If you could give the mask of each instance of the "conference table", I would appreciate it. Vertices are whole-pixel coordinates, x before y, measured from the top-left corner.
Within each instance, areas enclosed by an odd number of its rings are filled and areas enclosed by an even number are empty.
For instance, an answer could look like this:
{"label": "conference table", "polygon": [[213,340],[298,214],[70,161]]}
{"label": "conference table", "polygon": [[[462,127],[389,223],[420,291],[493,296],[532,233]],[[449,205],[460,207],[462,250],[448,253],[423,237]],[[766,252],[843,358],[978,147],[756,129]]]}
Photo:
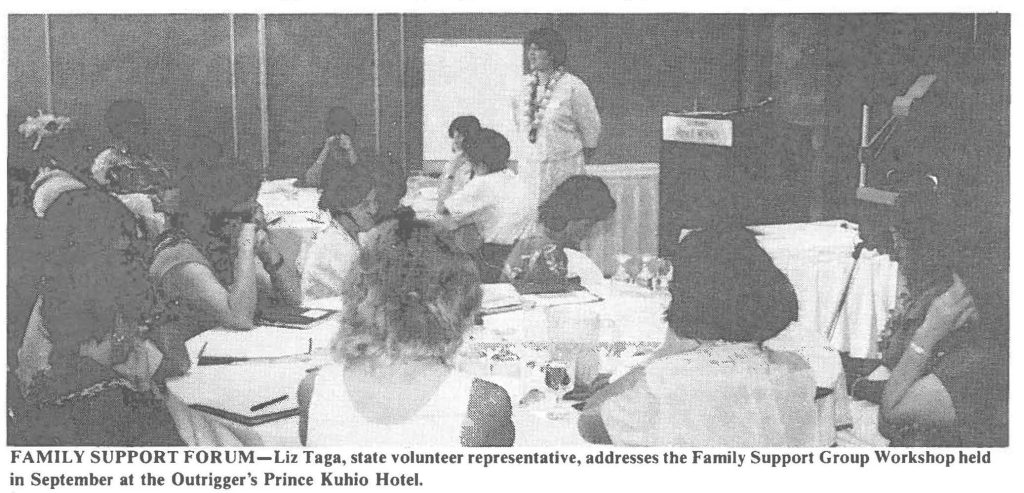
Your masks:
{"label": "conference table", "polygon": [[[299,446],[296,389],[307,371],[331,362],[330,343],[339,328],[339,313],[313,324],[307,329],[261,326],[249,333],[217,329],[203,333],[187,342],[193,365],[186,375],[168,381],[167,404],[181,436],[189,446]],[[551,337],[552,312],[584,312],[594,314],[596,335],[591,347],[598,355],[600,373],[610,374],[613,380],[638,364],[657,348],[667,328],[662,315],[669,301],[667,293],[651,291],[630,285],[597,286],[601,299],[577,305],[544,306],[544,303],[525,304],[523,308],[480,317],[480,323],[468,331],[454,362],[457,370],[499,384],[508,391],[513,403],[513,420],[516,426],[516,446],[581,446],[588,445],[577,435],[576,412],[568,402],[554,403],[552,393],[546,391],[542,368],[550,360],[550,351],[557,341]],[[843,413],[847,405],[843,388],[818,402],[819,418],[815,424],[823,447],[835,442],[835,427],[850,419]],[[840,380],[834,367],[814,367],[816,377],[832,384]],[[343,302],[340,299],[319,300],[309,306],[312,309],[342,310]],[[227,357],[250,358],[247,360],[223,364],[200,364],[200,360]],[[806,343],[797,348],[782,347],[787,343],[770,341],[767,345],[776,349],[795,349],[802,354],[812,351]],[[521,403],[522,397],[543,392],[543,399],[532,403]],[[252,406],[288,396],[258,412],[251,411]],[[268,422],[249,419],[279,413],[279,418]],[[548,411],[557,408],[562,419],[550,419]],[[485,285],[485,299],[490,288],[510,288],[506,285]],[[830,354],[822,343],[816,350],[821,353]]]}
{"label": "conference table", "polygon": [[[796,329],[785,335],[797,338],[791,345],[797,344],[800,340],[817,342],[818,335],[827,337],[828,346],[856,358],[874,359],[879,356],[877,341],[895,304],[897,289],[897,265],[887,256],[872,250],[863,250],[855,262],[852,254],[860,240],[857,224],[842,220],[757,226],[750,227],[758,236],[758,241],[793,284],[799,301],[799,316]],[[330,215],[317,209],[318,192],[314,189],[293,187],[294,179],[264,182],[259,198],[269,220],[276,221],[270,228],[270,237],[289,261],[298,259],[319,231],[326,227]],[[437,180],[422,176],[412,176],[408,182],[408,192],[402,203],[413,208],[419,217],[429,220],[436,218]]]}
{"label": "conference table", "polygon": [[[876,349],[875,342],[895,298],[895,265],[885,256],[865,251],[856,263],[850,254],[858,240],[856,225],[843,221],[753,227],[762,246],[793,282],[800,304],[799,319],[765,346],[799,353],[813,368],[818,386],[834,391],[819,401],[817,427],[821,446],[836,442],[836,428],[852,421],[838,351],[850,351],[854,357],[871,357]],[[250,332],[234,332],[218,329],[200,334],[187,343],[194,365],[185,376],[169,381],[167,403],[184,441],[191,445],[298,445],[298,417],[293,415],[254,425],[249,407],[282,396],[287,398],[255,413],[262,416],[296,409],[295,390],[307,371],[331,361],[328,348],[339,326],[336,314],[304,330],[264,326]],[[455,361],[458,369],[504,386],[513,399],[518,446],[585,445],[576,430],[575,416],[559,420],[548,419],[551,402],[516,405],[532,389],[544,390],[542,367],[552,342],[549,332],[551,309],[529,307],[483,316],[469,334]],[[588,286],[601,300],[580,306],[599,318],[598,350],[602,373],[621,375],[657,348],[666,330],[663,314],[668,302],[668,294],[608,280],[604,285]],[[289,259],[297,259],[318,231],[326,227],[326,214],[316,209],[317,193],[312,189],[297,189],[289,181],[265,182],[259,198],[272,225],[271,238]],[[404,203],[413,207],[420,216],[431,217],[436,191],[429,180],[414,177]],[[199,366],[200,354],[210,357],[218,347],[229,356],[240,353],[256,359],[229,364]],[[342,300],[321,300],[308,307],[341,310]],[[214,416],[209,409],[232,411]],[[292,355],[278,358],[283,351]]]}
{"label": "conference table", "polygon": [[[194,365],[186,375],[169,381],[167,403],[184,442],[197,446],[240,446],[245,445],[298,446],[298,416],[293,416],[253,426],[234,416],[219,416],[189,406],[202,405],[246,416],[271,413],[296,408],[295,391],[308,370],[330,362],[329,345],[339,327],[337,314],[304,330],[263,326],[247,333],[217,329],[198,335],[186,344]],[[545,389],[540,368],[548,360],[547,311],[540,306],[480,317],[482,323],[467,332],[465,343],[455,358],[456,369],[499,384],[507,389],[513,401],[518,446],[585,445],[576,430],[575,411],[563,404],[571,414],[562,420],[548,420],[547,413],[554,405],[549,399],[521,407],[518,402],[530,389]],[[664,296],[638,290],[611,300],[589,303],[587,309],[600,314],[603,329],[599,344],[603,372],[620,374],[656,348],[665,331],[660,315],[665,303]],[[257,358],[290,352],[306,353],[283,358],[199,366],[200,352],[206,357],[234,355]],[[256,413],[248,412],[252,405],[283,395],[289,398]],[[319,300],[313,307],[340,310],[343,303],[338,299]],[[640,308],[650,316],[638,317],[632,314]]]}

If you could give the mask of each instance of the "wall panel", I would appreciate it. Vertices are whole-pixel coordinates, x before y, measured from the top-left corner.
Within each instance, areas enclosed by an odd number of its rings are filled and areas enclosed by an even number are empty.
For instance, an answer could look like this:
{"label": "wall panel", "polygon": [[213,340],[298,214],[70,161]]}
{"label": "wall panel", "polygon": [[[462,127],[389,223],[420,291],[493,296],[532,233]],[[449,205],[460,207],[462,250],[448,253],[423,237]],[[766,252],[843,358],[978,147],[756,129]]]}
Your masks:
{"label": "wall panel", "polygon": [[191,134],[206,134],[230,148],[232,136],[228,22],[227,15],[54,15],[52,19],[54,94],[55,111],[73,116],[93,141],[101,144],[110,140],[102,123],[104,112],[111,101],[120,98],[133,98],[145,104],[150,122],[150,136],[155,154],[170,158],[177,141]]}
{"label": "wall panel", "polygon": [[318,14],[314,15],[266,15],[267,82],[270,140],[270,173],[272,177],[297,176],[316,158],[325,137],[324,120],[328,108],[337,105],[348,106],[359,121],[355,140],[357,147],[367,150],[374,149],[373,64],[373,20],[371,15],[346,15]]}

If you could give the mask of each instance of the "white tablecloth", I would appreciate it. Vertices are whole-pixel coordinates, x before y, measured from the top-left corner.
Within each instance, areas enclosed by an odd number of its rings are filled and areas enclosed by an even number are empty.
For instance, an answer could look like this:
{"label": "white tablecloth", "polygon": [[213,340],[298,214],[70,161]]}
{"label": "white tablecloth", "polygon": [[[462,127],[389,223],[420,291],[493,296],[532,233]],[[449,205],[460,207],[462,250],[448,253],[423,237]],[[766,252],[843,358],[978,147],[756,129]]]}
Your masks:
{"label": "white tablecloth", "polygon": [[809,223],[757,226],[749,228],[759,235],[758,242],[772,258],[775,263],[788,277],[794,286],[799,301],[799,319],[791,329],[801,333],[800,340],[810,340],[816,334],[827,334],[849,279],[850,283],[846,301],[838,317],[829,342],[829,346],[858,358],[874,358],[878,356],[877,340],[895,303],[897,286],[897,265],[886,256],[873,251],[862,251],[851,279],[850,272],[854,265],[853,252],[860,239],[856,224],[837,220]]}
{"label": "white tablecloth", "polygon": [[[318,209],[319,190],[312,188],[298,188],[294,186],[294,179],[263,182],[257,199],[263,208],[268,221],[273,222],[268,229],[270,241],[284,257],[287,262],[296,262],[315,237],[316,233],[326,227],[331,215]],[[300,286],[292,286],[294,290],[299,290]],[[303,266],[296,265],[300,272]]]}
{"label": "white tablecloth", "polygon": [[[221,408],[242,409],[275,396],[288,394],[290,399],[266,410],[271,411],[295,408],[294,392],[307,369],[323,364],[329,357],[326,350],[337,327],[336,320],[326,320],[307,331],[268,327],[249,332],[210,331],[196,336],[187,345],[194,363],[205,346],[207,356],[218,347],[248,347],[260,354],[269,344],[302,346],[312,339],[313,354],[284,362],[251,362],[218,366],[193,366],[187,375],[168,381],[169,394],[167,405],[185,442],[197,446],[236,446],[247,445],[298,446],[298,418],[294,417],[250,427],[189,408],[190,404],[206,404]],[[557,446],[586,445],[577,433],[575,412],[564,420],[549,420],[546,415],[547,407],[544,403],[524,408],[515,405],[530,388],[543,388],[542,376],[538,370],[527,369],[524,361],[501,364],[480,355],[511,348],[526,359],[531,351],[542,352],[547,341],[545,311],[535,308],[484,317],[484,325],[471,331],[457,363],[461,370],[502,385],[508,390],[513,402],[517,446]],[[579,306],[598,313],[601,321],[600,344],[606,348],[616,346],[619,352],[602,357],[602,372],[620,374],[644,359],[640,353],[652,351],[663,338],[666,328],[661,315],[668,300],[662,296],[627,286],[606,291],[604,301]],[[822,446],[834,442],[834,426],[847,416],[845,392],[837,388],[834,395],[819,402],[819,430]],[[340,301],[326,299],[324,306],[339,308]],[[815,371],[829,373],[831,367],[827,365]]]}

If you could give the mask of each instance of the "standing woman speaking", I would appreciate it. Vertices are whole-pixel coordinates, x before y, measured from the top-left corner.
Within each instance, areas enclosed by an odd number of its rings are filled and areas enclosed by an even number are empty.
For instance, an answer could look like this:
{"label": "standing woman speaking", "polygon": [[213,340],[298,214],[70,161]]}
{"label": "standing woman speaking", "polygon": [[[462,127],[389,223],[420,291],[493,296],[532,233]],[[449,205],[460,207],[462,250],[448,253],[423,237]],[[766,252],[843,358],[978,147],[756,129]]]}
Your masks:
{"label": "standing woman speaking", "polygon": [[567,46],[563,37],[552,28],[539,28],[529,32],[524,41],[529,66],[520,95],[516,100],[516,123],[526,136],[526,152],[519,167],[519,173],[535,197],[536,203],[540,203],[563,181],[570,176],[584,174],[584,165],[598,145],[601,123],[594,99],[587,85],[578,77],[566,71]]}

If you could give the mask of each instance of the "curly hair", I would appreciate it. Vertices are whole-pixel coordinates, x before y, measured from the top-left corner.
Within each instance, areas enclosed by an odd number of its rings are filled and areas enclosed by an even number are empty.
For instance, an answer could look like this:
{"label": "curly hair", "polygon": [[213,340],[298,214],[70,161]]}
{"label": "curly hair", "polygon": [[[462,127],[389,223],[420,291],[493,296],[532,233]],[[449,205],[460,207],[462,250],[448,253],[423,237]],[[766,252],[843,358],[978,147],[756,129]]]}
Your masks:
{"label": "curly hair", "polygon": [[777,268],[768,254],[757,244],[754,234],[740,226],[718,226],[689,233],[679,244],[677,254],[673,260],[676,273],[670,287],[672,298],[667,314],[668,324],[678,336],[706,340],[723,340],[731,342],[763,342],[775,336],[798,318],[798,302],[793,286],[783,272]]}
{"label": "curly hair", "polygon": [[413,359],[437,359],[448,365],[463,340],[463,336],[481,303],[480,277],[471,256],[458,248],[447,233],[407,214],[397,219],[383,224],[371,233],[372,239],[361,255],[349,286],[345,290],[346,308],[341,328],[333,346],[335,356],[346,363],[373,358],[390,360]]}

